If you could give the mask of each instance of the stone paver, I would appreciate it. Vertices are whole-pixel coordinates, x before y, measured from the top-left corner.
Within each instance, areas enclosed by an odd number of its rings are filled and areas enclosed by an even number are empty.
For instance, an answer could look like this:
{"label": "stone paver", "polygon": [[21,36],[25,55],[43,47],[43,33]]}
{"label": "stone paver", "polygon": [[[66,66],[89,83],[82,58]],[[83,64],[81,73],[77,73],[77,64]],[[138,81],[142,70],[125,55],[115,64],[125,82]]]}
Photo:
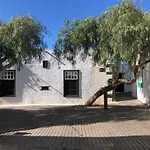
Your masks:
{"label": "stone paver", "polygon": [[38,106],[30,107],[19,107],[1,108],[0,113],[0,150],[133,150],[150,150],[150,108],[134,100],[131,101],[126,101],[118,103],[112,103],[108,110],[103,111],[103,107],[94,106],[94,107],[75,106],[61,107],[52,107],[48,106],[42,107]]}

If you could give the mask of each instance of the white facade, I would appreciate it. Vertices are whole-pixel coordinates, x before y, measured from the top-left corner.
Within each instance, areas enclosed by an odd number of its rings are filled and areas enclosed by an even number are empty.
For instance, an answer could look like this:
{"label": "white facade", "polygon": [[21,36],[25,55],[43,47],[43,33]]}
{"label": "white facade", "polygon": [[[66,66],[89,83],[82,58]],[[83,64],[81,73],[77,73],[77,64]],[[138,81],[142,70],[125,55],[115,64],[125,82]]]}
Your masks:
{"label": "white facade", "polygon": [[[73,66],[66,60],[62,60],[62,63],[57,60],[53,57],[47,53],[45,53],[43,60],[47,60],[49,63],[49,67],[47,68],[43,68],[43,61],[39,62],[35,61],[29,64],[24,65],[20,72],[16,71],[15,92],[15,96],[13,97],[0,97],[0,102],[9,105],[17,104],[20,105],[41,104],[47,105],[48,104],[69,105],[71,104],[75,105],[80,104],[84,104],[90,96],[100,88],[103,86],[107,85],[107,80],[112,77],[110,76],[112,75],[108,75],[104,72],[99,72],[99,67],[97,66],[93,67],[92,62],[90,58],[87,58],[84,63],[78,56],[77,58],[77,62],[75,66]],[[79,70],[79,97],[64,97],[64,84],[63,71],[65,70]],[[49,90],[40,90],[42,86],[49,86]],[[52,50],[48,52],[52,53]],[[99,98],[102,99],[103,97]]]}
{"label": "white facade", "polygon": [[[137,81],[137,99],[143,102],[144,103],[148,104],[149,106],[150,104],[150,62],[143,71],[138,80]],[[133,94],[134,93],[136,88],[133,90]]]}

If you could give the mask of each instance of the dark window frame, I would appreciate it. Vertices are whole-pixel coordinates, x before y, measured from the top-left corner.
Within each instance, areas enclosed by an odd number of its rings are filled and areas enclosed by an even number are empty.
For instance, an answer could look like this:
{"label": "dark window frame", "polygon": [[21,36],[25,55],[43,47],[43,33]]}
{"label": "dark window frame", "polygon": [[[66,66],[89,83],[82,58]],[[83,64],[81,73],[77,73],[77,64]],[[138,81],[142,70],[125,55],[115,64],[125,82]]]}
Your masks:
{"label": "dark window frame", "polygon": [[[79,98],[80,97],[80,93],[79,82],[80,79],[79,70],[63,70],[63,95],[64,97],[75,98]],[[76,88],[75,86],[77,94],[70,94],[66,92],[66,85],[64,85],[68,83],[66,82],[76,82]],[[76,71],[78,72],[78,79],[76,80],[65,80],[65,72],[67,71],[71,71],[69,72]]]}
{"label": "dark window frame", "polygon": [[40,90],[42,91],[46,91],[50,90],[49,87],[51,86],[40,86]]}
{"label": "dark window frame", "polygon": [[47,69],[48,67],[49,69],[49,64],[48,60],[43,60],[43,68]]}

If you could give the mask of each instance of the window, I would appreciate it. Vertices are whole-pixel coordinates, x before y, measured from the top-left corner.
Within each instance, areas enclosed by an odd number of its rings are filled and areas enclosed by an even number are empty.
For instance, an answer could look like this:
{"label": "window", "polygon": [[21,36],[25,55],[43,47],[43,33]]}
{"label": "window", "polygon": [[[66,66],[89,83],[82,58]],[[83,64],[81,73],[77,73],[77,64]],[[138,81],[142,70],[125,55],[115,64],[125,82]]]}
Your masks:
{"label": "window", "polygon": [[9,71],[5,71],[2,75],[0,79],[0,96],[2,97],[11,96],[15,96],[15,71],[13,70],[7,70]]}
{"label": "window", "polygon": [[42,86],[41,85],[40,90],[45,91],[45,90],[49,90],[49,86]]}
{"label": "window", "polygon": [[5,71],[2,75],[1,80],[14,80],[15,76],[14,75],[14,71]]}
{"label": "window", "polygon": [[43,68],[48,68],[49,66],[49,62],[46,60],[44,60],[43,63]]}
{"label": "window", "polygon": [[67,97],[79,97],[79,70],[65,70],[64,73],[64,96]]}

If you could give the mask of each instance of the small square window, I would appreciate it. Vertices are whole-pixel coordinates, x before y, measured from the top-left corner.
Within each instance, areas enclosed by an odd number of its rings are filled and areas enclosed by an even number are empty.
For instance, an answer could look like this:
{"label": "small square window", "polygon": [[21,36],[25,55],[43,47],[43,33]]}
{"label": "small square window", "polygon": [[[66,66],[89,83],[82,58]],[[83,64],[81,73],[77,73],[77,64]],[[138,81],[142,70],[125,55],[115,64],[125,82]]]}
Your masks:
{"label": "small square window", "polygon": [[40,89],[42,91],[49,90],[49,86],[41,86]]}
{"label": "small square window", "polygon": [[43,68],[48,68],[49,66],[49,64],[47,60],[44,60],[43,63]]}

